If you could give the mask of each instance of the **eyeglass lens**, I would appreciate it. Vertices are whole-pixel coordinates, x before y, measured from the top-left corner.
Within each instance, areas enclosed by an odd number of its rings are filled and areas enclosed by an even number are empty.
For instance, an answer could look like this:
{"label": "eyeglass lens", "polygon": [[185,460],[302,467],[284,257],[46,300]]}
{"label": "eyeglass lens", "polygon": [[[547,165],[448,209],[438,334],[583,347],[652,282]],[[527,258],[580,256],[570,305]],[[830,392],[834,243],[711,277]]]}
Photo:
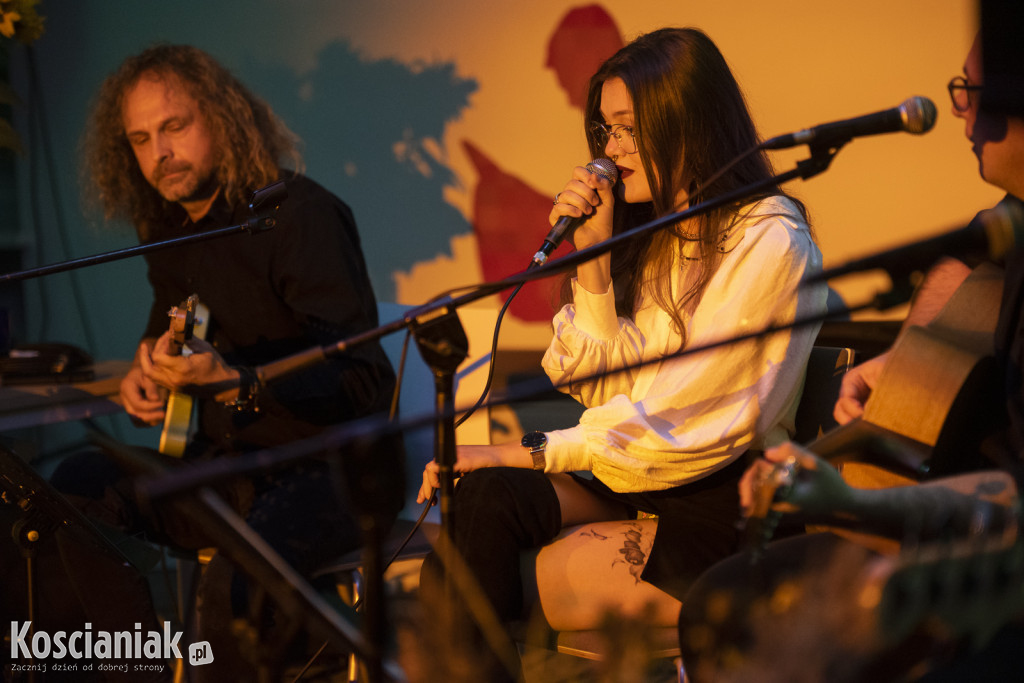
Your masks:
{"label": "eyeglass lens", "polygon": [[637,149],[634,134],[632,128],[618,124],[611,126],[607,126],[600,123],[594,123],[593,128],[597,141],[602,147],[606,146],[610,137],[614,137],[618,146],[628,154],[636,153]]}
{"label": "eyeglass lens", "polygon": [[959,76],[952,78],[948,85],[948,89],[954,108],[958,111],[966,111],[970,108],[972,99],[975,93],[979,90],[980,86],[968,83],[964,77]]}

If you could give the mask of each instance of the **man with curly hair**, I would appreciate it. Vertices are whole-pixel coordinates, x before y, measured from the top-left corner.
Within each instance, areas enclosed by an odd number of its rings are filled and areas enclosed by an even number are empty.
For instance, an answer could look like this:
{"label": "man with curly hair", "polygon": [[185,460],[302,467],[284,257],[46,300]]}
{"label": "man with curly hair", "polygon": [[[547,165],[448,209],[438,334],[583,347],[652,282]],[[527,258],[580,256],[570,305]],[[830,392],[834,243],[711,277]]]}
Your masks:
{"label": "man with curly hair", "polygon": [[[85,176],[107,220],[130,220],[144,244],[245,223],[249,217],[248,198],[254,190],[283,179],[287,191],[273,229],[255,234],[201,241],[147,253],[148,277],[155,297],[133,365],[120,386],[125,409],[138,424],[155,425],[163,422],[168,392],[184,392],[198,398],[198,432],[185,449],[185,459],[217,457],[271,448],[315,436],[340,423],[386,410],[395,384],[394,372],[378,343],[363,344],[336,358],[262,385],[253,369],[300,351],[350,337],[378,325],[375,302],[351,211],[340,199],[293,169],[300,166],[295,137],[264,103],[207,54],[193,46],[156,46],[126,60],[100,89],[85,138]],[[336,490],[323,461],[255,476],[230,488],[229,499],[254,530],[297,570],[308,575],[317,565],[360,544],[357,505]],[[80,473],[111,470],[88,462],[95,454],[69,459],[54,474],[54,485],[79,499],[90,498],[85,510],[127,529],[139,515],[122,477],[84,491]],[[343,452],[342,469],[359,479],[358,499],[374,501],[372,513],[387,524],[402,505],[401,446],[391,439],[356,469]],[[227,561],[215,558],[200,589],[201,639],[212,640],[220,633],[230,639],[229,618],[247,608],[249,585],[231,574]],[[194,293],[211,310],[206,339],[189,340],[190,355],[175,353],[166,312]],[[166,511],[142,519],[145,529],[180,545],[198,547],[218,544],[177,514]],[[233,643],[214,642],[215,663],[227,663]]]}

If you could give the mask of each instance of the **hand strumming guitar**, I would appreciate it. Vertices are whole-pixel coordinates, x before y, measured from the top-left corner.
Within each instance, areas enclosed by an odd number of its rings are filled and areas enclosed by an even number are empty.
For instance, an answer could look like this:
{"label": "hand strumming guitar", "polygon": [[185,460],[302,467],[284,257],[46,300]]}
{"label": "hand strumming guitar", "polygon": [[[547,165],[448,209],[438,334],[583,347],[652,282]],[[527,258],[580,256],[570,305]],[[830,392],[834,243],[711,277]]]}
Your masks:
{"label": "hand strumming guitar", "polygon": [[120,395],[127,413],[136,421],[146,425],[156,425],[163,422],[168,391],[178,391],[194,395],[207,396],[223,390],[226,385],[238,386],[239,372],[228,365],[214,347],[204,340],[193,338],[186,343],[192,354],[184,356],[177,352],[171,353],[172,336],[169,331],[156,340],[148,339],[139,344],[135,359],[135,363],[122,381],[120,389]]}
{"label": "hand strumming guitar", "polygon": [[878,382],[889,354],[887,352],[862,363],[844,374],[837,401],[834,407],[833,416],[840,425],[846,424],[852,420],[862,415],[867,401]]}
{"label": "hand strumming guitar", "polygon": [[191,353],[187,355],[181,354],[172,348],[172,333],[168,331],[158,338],[149,355],[141,357],[141,368],[146,378],[152,382],[171,391],[177,391],[198,396],[208,396],[223,390],[226,385],[238,384],[239,372],[228,364],[212,345],[204,340],[194,337],[185,342]]}

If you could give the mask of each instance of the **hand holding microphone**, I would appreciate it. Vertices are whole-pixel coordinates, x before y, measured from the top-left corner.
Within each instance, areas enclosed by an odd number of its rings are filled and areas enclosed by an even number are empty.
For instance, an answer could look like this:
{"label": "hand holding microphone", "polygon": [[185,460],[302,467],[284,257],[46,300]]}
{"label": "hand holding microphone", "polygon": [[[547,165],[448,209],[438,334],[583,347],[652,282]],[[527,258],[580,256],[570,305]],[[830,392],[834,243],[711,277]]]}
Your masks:
{"label": "hand holding microphone", "polygon": [[575,241],[577,248],[590,246],[611,236],[611,212],[614,202],[612,190],[618,178],[618,169],[610,159],[600,158],[594,160],[585,167],[578,167],[574,170],[573,177],[557,196],[549,217],[553,226],[540,248],[534,256],[530,267],[542,265],[554,250],[567,238],[572,239],[575,232],[585,223],[586,233],[581,233]]}

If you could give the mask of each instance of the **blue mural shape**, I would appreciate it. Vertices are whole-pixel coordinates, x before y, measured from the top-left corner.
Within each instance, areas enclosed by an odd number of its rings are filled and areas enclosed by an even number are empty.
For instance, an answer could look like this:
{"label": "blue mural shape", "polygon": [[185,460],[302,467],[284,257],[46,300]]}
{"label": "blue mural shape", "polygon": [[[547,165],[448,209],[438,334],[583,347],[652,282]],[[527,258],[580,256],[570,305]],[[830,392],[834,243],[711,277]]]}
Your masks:
{"label": "blue mural shape", "polygon": [[[307,174],[339,195],[354,210],[376,295],[382,301],[395,301],[395,285],[391,275],[396,270],[408,270],[414,263],[450,254],[450,238],[471,232],[471,226],[457,209],[444,200],[444,188],[458,182],[452,170],[428,150],[428,141],[436,141],[435,150],[441,149],[445,126],[461,116],[478,84],[475,80],[458,77],[454,63],[406,64],[392,59],[370,60],[363,58],[345,41],[331,43],[318,53],[316,68],[300,76],[285,66],[245,62],[236,74],[268,100],[281,118],[302,138]],[[423,292],[425,301],[433,292]]]}

